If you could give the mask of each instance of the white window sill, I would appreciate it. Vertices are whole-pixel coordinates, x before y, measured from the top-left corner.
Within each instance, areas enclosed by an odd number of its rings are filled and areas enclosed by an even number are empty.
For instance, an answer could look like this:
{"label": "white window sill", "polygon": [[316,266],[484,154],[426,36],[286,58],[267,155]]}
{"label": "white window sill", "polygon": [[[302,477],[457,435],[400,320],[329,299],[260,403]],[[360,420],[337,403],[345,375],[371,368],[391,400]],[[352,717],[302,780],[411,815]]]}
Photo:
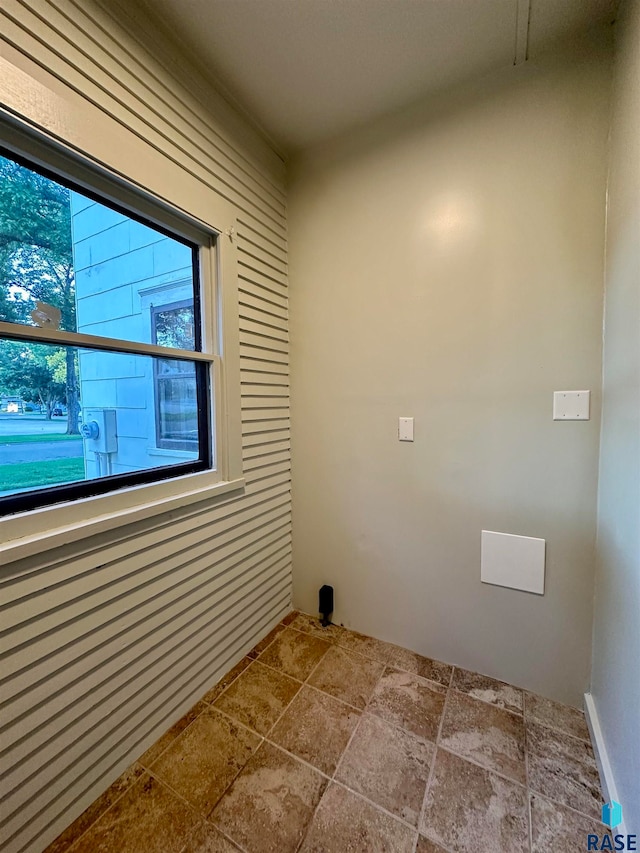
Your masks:
{"label": "white window sill", "polygon": [[162,482],[133,487],[108,494],[92,497],[5,517],[0,520],[0,564],[4,565],[103,533],[202,501],[212,500],[243,488],[245,482],[243,478],[227,481],[213,481],[214,472],[192,474]]}

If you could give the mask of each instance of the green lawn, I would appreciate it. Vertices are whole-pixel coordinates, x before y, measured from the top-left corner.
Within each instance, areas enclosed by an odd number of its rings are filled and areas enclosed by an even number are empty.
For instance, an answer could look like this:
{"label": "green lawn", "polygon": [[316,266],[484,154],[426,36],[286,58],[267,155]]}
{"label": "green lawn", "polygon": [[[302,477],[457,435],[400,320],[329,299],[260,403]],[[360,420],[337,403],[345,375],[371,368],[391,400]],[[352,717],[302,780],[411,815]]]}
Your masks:
{"label": "green lawn", "polygon": [[0,492],[22,489],[40,487],[74,481],[84,480],[84,458],[80,457],[0,465]]}
{"label": "green lawn", "polygon": [[10,435],[4,436],[0,435],[0,446],[4,445],[41,442],[52,442],[72,440],[81,440],[81,436],[77,435],[70,435],[54,433],[50,434],[42,433],[44,434]]}

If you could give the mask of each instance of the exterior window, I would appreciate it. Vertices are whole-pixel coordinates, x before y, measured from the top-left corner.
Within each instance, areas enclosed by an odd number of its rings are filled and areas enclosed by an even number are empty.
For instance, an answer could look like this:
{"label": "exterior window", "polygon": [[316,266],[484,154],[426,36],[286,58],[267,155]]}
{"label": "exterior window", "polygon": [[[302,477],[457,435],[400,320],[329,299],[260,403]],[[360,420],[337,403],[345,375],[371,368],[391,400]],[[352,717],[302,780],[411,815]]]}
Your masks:
{"label": "exterior window", "polygon": [[[198,447],[197,398],[197,386],[194,365],[189,362],[172,359],[157,359],[154,364],[156,419],[156,443],[159,448],[192,451]],[[192,303],[185,301],[180,303],[155,308],[151,310],[153,343],[186,349],[193,345],[194,316]]]}
{"label": "exterior window", "polygon": [[0,150],[0,514],[4,515],[123,488],[213,469],[212,417],[216,355],[204,347],[214,339],[202,320],[200,271],[203,252],[209,251],[208,234],[199,242],[163,225],[160,206],[152,224],[137,214],[128,200],[126,208]]}

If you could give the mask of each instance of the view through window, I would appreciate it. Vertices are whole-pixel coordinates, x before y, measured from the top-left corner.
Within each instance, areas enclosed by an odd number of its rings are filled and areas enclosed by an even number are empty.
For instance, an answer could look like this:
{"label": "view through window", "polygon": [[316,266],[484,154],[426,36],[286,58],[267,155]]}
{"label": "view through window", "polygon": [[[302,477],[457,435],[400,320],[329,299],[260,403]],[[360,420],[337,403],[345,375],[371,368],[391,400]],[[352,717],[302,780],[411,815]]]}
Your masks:
{"label": "view through window", "polygon": [[207,422],[210,360],[201,355],[198,267],[198,247],[45,174],[8,155],[0,156],[0,485],[0,508],[8,511],[37,505],[210,467],[209,427]]}

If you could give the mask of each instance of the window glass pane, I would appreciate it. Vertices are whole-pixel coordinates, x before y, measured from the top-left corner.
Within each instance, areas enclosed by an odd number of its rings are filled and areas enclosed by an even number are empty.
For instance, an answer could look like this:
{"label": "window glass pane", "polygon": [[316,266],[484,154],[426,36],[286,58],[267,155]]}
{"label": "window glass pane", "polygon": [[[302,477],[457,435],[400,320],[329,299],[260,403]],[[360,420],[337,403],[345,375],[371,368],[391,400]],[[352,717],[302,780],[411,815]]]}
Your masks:
{"label": "window glass pane", "polygon": [[57,484],[79,482],[191,462],[208,457],[207,441],[199,435],[198,411],[206,406],[206,366],[188,361],[26,342],[0,339],[0,499],[25,491]]}
{"label": "window glass pane", "polygon": [[193,443],[197,444],[198,435],[197,430],[198,423],[197,416],[196,386],[195,371],[184,371],[184,375],[170,376],[163,376],[158,378],[157,392],[157,405],[158,409],[157,424],[158,445],[168,447],[176,443],[184,444],[186,449]]}
{"label": "window glass pane", "polygon": [[[154,342],[172,348],[195,349],[198,341],[194,274],[196,247],[184,243],[107,205],[103,204],[21,165],[10,158],[0,156],[0,320],[31,325],[54,325],[64,330],[147,343]],[[178,310],[158,315],[155,332],[152,314],[167,305],[179,306]]]}
{"label": "window glass pane", "polygon": [[161,346],[185,349],[193,349],[194,329],[194,317],[193,302],[170,307],[168,306],[152,307],[153,342]]}

